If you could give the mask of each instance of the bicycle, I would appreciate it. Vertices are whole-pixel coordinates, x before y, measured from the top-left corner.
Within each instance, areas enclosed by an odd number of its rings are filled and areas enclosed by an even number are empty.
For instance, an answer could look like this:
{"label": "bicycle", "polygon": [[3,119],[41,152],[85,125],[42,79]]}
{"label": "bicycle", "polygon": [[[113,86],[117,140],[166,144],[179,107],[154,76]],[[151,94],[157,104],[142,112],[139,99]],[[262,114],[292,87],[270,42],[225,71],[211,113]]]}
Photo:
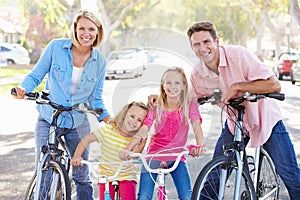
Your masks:
{"label": "bicycle", "polygon": [[[186,150],[182,151],[178,153],[160,153],[152,154],[134,153],[130,153],[130,158],[139,158],[147,171],[147,172],[151,173],[155,173],[158,174],[157,179],[157,187],[158,185],[157,194],[157,199],[160,200],[164,200],[168,199],[168,196],[166,190],[165,178],[167,174],[168,174],[175,170],[179,164],[180,161],[183,155],[192,155],[194,147],[195,148],[201,148],[205,146],[205,145],[200,146],[194,145],[188,145]],[[158,168],[153,168],[150,166],[151,160],[153,158],[162,157],[166,157],[167,155],[167,157],[172,156],[176,157],[176,158],[171,167],[168,167],[167,163],[165,161],[161,161]],[[156,184],[156,180],[153,179],[153,180]],[[149,160],[146,158],[152,158]]]}
{"label": "bicycle", "polygon": [[[72,190],[71,186],[71,182],[68,174],[69,174],[71,167],[71,157],[66,147],[65,142],[61,135],[59,135],[55,132],[58,127],[57,122],[58,118],[62,112],[69,112],[73,110],[83,113],[91,113],[97,115],[101,113],[103,109],[93,109],[85,103],[79,103],[72,106],[66,106],[60,105],[50,101],[46,92],[32,92],[25,95],[25,100],[31,100],[36,101],[37,104],[47,104],[54,108],[55,110],[52,115],[52,120],[48,135],[47,145],[42,146],[41,151],[41,156],[36,169],[25,194],[25,200],[50,199],[71,200],[71,194]],[[17,94],[14,87],[11,91],[12,96]],[[48,189],[41,189],[44,187]]]}
{"label": "bicycle", "polygon": [[[122,171],[124,165],[128,163],[135,163],[135,161],[133,160],[124,161],[120,163],[112,162],[98,162],[83,160],[80,161],[81,164],[85,164],[89,166],[89,168],[93,174],[93,177],[97,177],[98,179],[98,184],[97,182],[99,195],[99,200],[111,200],[110,195],[109,185],[111,181],[113,188],[114,186],[114,192],[113,197],[114,195],[114,200],[121,200],[120,195],[119,183],[117,180],[118,176]],[[118,167],[115,172],[114,175],[110,176],[108,176],[101,174],[100,175],[96,173],[92,166],[95,165],[102,165],[100,164],[113,165],[118,165]],[[100,196],[103,194],[104,194],[104,199]],[[104,185],[104,191],[103,189],[102,185],[103,187]]]}
{"label": "bicycle", "polygon": [[[272,160],[262,146],[255,149],[255,157],[246,154],[244,140],[244,136],[247,136],[247,131],[242,129],[243,121],[243,116],[245,107],[240,104],[245,101],[256,102],[260,99],[268,97],[283,101],[284,99],[284,94],[279,93],[261,94],[250,94],[246,92],[242,97],[232,99],[227,106],[229,110],[232,108],[237,111],[235,127],[235,134],[233,143],[223,145],[223,156],[216,157],[207,163],[200,172],[194,184],[192,195],[192,200],[199,199],[240,199],[244,200],[265,199],[279,199],[280,179]],[[199,105],[209,102],[213,104],[220,103],[220,95],[218,92],[213,95],[198,100]]]}

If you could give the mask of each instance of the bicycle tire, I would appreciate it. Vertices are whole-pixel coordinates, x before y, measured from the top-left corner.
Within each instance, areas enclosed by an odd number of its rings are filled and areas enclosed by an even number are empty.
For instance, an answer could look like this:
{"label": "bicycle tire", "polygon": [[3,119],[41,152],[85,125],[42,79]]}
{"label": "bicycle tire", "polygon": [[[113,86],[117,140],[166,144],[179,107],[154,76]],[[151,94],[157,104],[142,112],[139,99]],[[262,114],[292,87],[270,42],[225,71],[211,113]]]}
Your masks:
{"label": "bicycle tire", "polygon": [[27,188],[25,195],[25,200],[29,200],[33,199],[34,195],[34,193],[36,182],[37,173],[35,170],[35,172],[32,178],[31,178],[29,186]]}
{"label": "bicycle tire", "polygon": [[[221,167],[229,172],[227,176],[227,179],[223,197],[226,199],[234,199],[235,176],[237,168],[235,161],[231,158],[227,156],[221,156],[215,158],[206,164],[199,174],[194,185],[192,193],[192,200],[213,199],[218,199],[219,193],[218,195],[219,187],[219,181],[218,181],[220,174],[218,169]],[[256,199],[255,189],[254,188],[253,183],[248,170],[243,166],[241,183],[240,188],[239,199],[244,200],[252,200]],[[218,179],[212,180],[211,177],[217,177]],[[212,175],[213,172],[216,176]]]}
{"label": "bicycle tire", "polygon": [[[67,171],[66,170],[64,166],[60,163],[56,161],[51,160],[43,167],[42,174],[48,172],[48,174],[50,169],[51,171],[51,176],[50,187],[50,192],[47,193],[51,200],[55,195],[55,199],[62,200],[71,200],[71,187],[70,182]],[[30,200],[34,199],[34,195],[36,187],[37,172],[36,174],[36,171],[34,175],[32,178],[29,186],[26,192],[25,196],[25,200]],[[47,199],[47,197],[42,197],[45,195],[41,194],[40,193],[39,198],[43,199]]]}
{"label": "bicycle tire", "polygon": [[280,181],[279,175],[278,174],[270,157],[265,150],[261,148],[260,155],[260,157],[258,169],[258,180],[256,188],[257,188],[257,194],[259,198],[266,197],[268,197],[263,199],[272,200],[279,199]]}

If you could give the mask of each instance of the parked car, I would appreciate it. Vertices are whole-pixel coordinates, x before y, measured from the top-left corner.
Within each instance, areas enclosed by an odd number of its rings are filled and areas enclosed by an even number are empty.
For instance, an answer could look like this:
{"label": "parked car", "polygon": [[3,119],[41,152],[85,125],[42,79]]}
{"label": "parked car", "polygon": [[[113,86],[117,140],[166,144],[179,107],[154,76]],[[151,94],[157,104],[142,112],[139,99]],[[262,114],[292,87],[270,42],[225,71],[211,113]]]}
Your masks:
{"label": "parked car", "polygon": [[140,46],[125,46],[120,48],[122,49],[120,50],[130,50],[135,52],[138,59],[142,59],[141,60],[144,66],[144,70],[145,68],[145,67],[149,61],[148,60],[148,54],[146,50],[145,51],[144,47]]}
{"label": "parked car", "polygon": [[277,66],[274,70],[275,74],[278,78],[280,80],[284,79],[283,78],[283,76],[290,76],[291,74],[291,70],[292,66],[297,60],[299,56],[299,54],[295,53],[290,53],[286,52],[279,55],[278,60]]}
{"label": "parked car", "polygon": [[135,78],[141,76],[142,76],[144,68],[144,64],[142,60],[138,57],[136,52],[132,50],[121,50],[117,51],[114,51],[109,54],[107,61],[107,68],[105,78],[108,79],[112,79],[131,78]]}
{"label": "parked car", "polygon": [[7,61],[5,57],[3,56],[2,55],[0,51],[0,67],[7,67]]}
{"label": "parked car", "polygon": [[5,43],[1,43],[3,44],[0,44],[0,52],[1,56],[7,60],[7,64],[15,64],[28,65],[30,64],[30,60],[28,51],[25,48],[18,44]]}
{"label": "parked car", "polygon": [[291,80],[292,84],[295,84],[296,82],[300,82],[300,58],[298,58],[296,62],[292,65],[291,72]]}

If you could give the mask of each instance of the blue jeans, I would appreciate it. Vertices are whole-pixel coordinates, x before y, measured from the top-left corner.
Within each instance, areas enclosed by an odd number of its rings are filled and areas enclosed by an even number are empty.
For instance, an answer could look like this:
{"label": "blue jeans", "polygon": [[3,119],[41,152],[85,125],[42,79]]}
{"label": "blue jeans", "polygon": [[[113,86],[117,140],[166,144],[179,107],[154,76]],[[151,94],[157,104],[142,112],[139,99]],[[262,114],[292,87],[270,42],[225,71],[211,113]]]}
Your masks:
{"label": "blue jeans", "polygon": [[[174,171],[170,173],[171,175],[177,191],[178,197],[178,199],[183,200],[190,200],[192,191],[191,189],[190,176],[185,162],[180,161],[179,165],[178,166]],[[157,174],[147,172],[143,165],[141,172],[138,196],[138,200],[152,200],[153,193],[154,189],[154,185],[157,178]],[[152,168],[156,168],[160,165],[160,161],[154,161],[152,160],[150,164],[151,169]],[[167,162],[169,168],[173,166],[174,162]]]}
{"label": "blue jeans", "polygon": [[[77,196],[77,200],[93,200],[93,190],[92,183],[89,177],[89,170],[87,165],[77,167],[72,167],[72,177],[76,185]],[[78,127],[73,129],[57,128],[58,135],[62,135],[65,139],[66,146],[72,158],[77,146],[81,139],[83,137],[90,132],[90,128],[89,124],[87,120]],[[40,150],[42,146],[47,144],[47,137],[50,125],[47,121],[40,117],[39,117],[37,122],[35,131],[36,155],[36,167],[40,157]],[[87,149],[82,155],[82,159],[88,160],[89,153]]]}
{"label": "blue jeans", "polygon": [[[291,200],[299,199],[300,195],[300,169],[299,169],[294,149],[293,145],[291,141],[288,133],[284,124],[282,120],[281,120],[273,127],[271,136],[263,146],[272,159],[277,170],[279,175],[283,181],[288,191]],[[230,132],[228,126],[226,122],[224,127],[215,147],[214,155],[213,157],[219,156],[223,154],[223,147],[222,149],[223,144],[228,144],[233,142],[234,136]],[[245,143],[247,144],[249,140],[246,138]]]}

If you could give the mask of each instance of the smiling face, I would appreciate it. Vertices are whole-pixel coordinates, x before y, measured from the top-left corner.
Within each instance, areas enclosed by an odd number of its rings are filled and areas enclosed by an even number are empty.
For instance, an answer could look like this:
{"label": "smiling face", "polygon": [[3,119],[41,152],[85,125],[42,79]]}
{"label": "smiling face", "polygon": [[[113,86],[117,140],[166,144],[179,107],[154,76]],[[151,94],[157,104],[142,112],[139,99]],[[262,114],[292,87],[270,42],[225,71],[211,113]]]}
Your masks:
{"label": "smiling face", "polygon": [[170,71],[165,74],[165,75],[162,83],[163,89],[165,93],[168,98],[180,98],[180,96],[182,92],[185,88],[185,84],[183,80],[182,75],[176,71]]}
{"label": "smiling face", "polygon": [[79,43],[82,47],[91,47],[95,41],[98,33],[98,29],[96,25],[90,20],[84,17],[81,17],[77,22],[75,30],[77,34],[77,38]]}
{"label": "smiling face", "polygon": [[191,36],[190,40],[191,42],[192,48],[198,58],[202,61],[208,64],[216,62],[218,59],[218,51],[219,39],[217,38],[214,40],[209,31],[201,31],[197,32],[194,32]]}
{"label": "smiling face", "polygon": [[139,106],[133,105],[128,109],[128,110],[125,116],[121,129],[119,129],[123,132],[121,134],[126,137],[131,137],[135,135],[141,126],[142,122],[146,116],[147,114],[147,110]]}

